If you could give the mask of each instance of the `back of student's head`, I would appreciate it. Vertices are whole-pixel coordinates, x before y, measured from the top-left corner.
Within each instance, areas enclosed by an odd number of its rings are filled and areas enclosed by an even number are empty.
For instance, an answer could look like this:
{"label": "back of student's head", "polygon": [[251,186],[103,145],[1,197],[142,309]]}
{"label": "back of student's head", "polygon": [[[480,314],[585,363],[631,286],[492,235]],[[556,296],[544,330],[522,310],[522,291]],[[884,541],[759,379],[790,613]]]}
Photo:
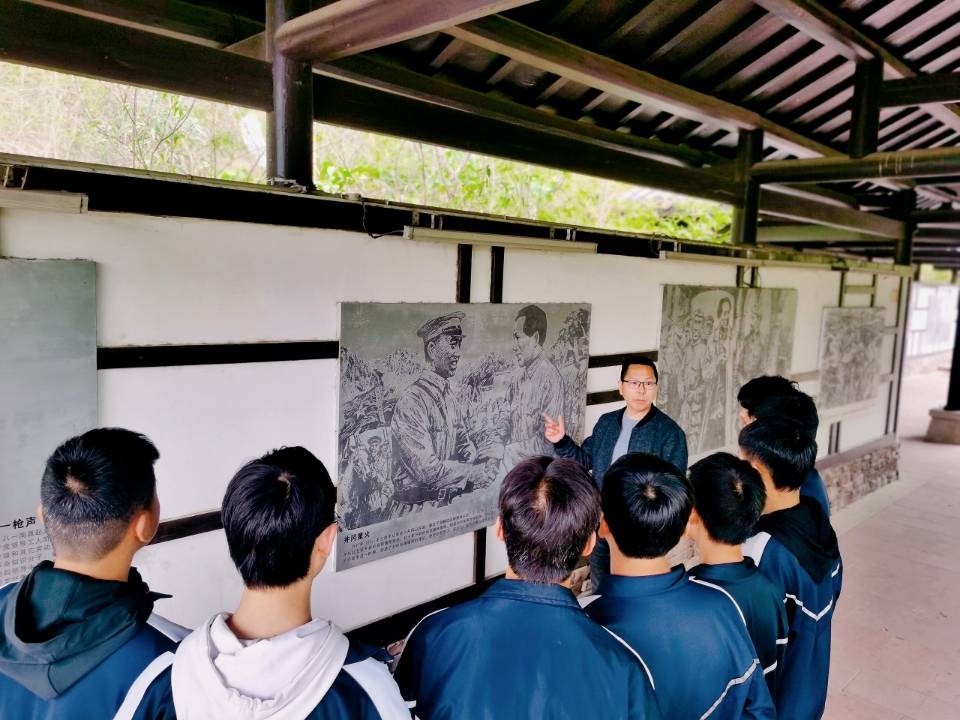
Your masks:
{"label": "back of student's head", "polygon": [[693,496],[688,480],[675,466],[658,457],[641,453],[629,453],[621,457],[611,465],[604,477],[602,496],[603,515],[617,545],[623,554],[632,558],[656,558],[666,555],[680,540],[688,521],[693,504]]}
{"label": "back of student's head", "polygon": [[285,447],[271,452],[241,467],[229,483],[222,505],[222,520],[231,556],[247,587],[256,588],[287,586],[306,577],[309,571],[312,552],[317,538],[335,519],[336,492],[324,464],[304,447]]}
{"label": "back of student's head", "polygon": [[748,462],[728,453],[720,452],[709,456],[694,464],[690,469],[689,475],[695,498],[695,507],[710,538],[717,542],[729,545],[739,545],[749,538],[765,506],[766,492],[761,476]]}
{"label": "back of student's head", "polygon": [[599,523],[600,505],[598,493],[592,479],[582,465],[572,460],[544,457],[531,458],[518,464],[504,477],[499,496],[500,521],[510,566],[515,573],[525,580],[544,583],[560,582],[570,576]]}
{"label": "back of student's head", "polygon": [[793,390],[787,394],[772,395],[759,399],[748,412],[754,419],[771,418],[781,418],[793,421],[801,425],[809,435],[815,436],[819,426],[819,416],[813,399],[807,394],[798,390]]}
{"label": "back of student's head", "polygon": [[807,474],[815,466],[817,447],[814,437],[799,423],[783,418],[770,417],[757,420],[741,430],[739,437],[739,444],[742,454],[749,460],[760,463],[769,470],[774,486],[781,490],[794,490],[800,488]]}
{"label": "back of student's head", "polygon": [[135,514],[151,508],[155,497],[156,483],[153,466],[159,455],[157,449],[145,436],[121,428],[99,428],[69,439],[59,446],[48,459],[41,483],[41,499],[45,528],[57,555],[87,561],[100,559],[118,546]]}
{"label": "back of student's head", "polygon": [[772,397],[785,396],[797,391],[797,384],[781,376],[760,376],[750,380],[739,389],[737,397],[738,403],[754,418],[758,417],[755,411],[762,401]]}

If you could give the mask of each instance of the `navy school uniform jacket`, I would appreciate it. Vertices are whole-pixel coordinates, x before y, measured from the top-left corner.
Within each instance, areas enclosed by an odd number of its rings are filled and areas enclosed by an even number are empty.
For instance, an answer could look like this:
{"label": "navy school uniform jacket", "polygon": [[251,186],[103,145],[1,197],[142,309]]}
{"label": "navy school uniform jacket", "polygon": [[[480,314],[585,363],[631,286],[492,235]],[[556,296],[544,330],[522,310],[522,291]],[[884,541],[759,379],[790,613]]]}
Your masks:
{"label": "navy school uniform jacket", "polygon": [[409,720],[409,712],[385,664],[391,658],[386,652],[352,643],[330,622],[316,620],[275,637],[258,640],[239,640],[226,625],[226,615],[219,614],[192,633],[180,646],[174,659],[154,668],[154,679],[144,690],[132,717],[136,720],[321,720]]}
{"label": "navy school uniform jacket", "polygon": [[588,619],[570,590],[559,585],[501,579],[475,600],[428,615],[411,631],[394,675],[414,716],[422,720],[579,720],[590,718],[642,720],[661,718],[648,670],[638,654],[611,632]]}
{"label": "navy school uniform jacket", "polygon": [[161,657],[171,658],[177,642],[187,631],[152,614],[154,599],[165,596],[152,593],[133,567],[127,583],[101,580],[59,569],[45,560],[18,583],[0,588],[0,717],[21,720],[84,720],[124,717],[120,711],[148,668]]}
{"label": "navy school uniform jacket", "polygon": [[773,703],[740,610],[729,594],[717,586],[688,576],[681,564],[665,574],[641,577],[611,576],[601,584],[598,594],[583,600],[587,614],[619,635],[644,658],[650,670],[661,709],[665,718],[676,720],[760,718],[772,720],[776,717]]}
{"label": "navy school uniform jacket", "polygon": [[842,582],[842,563],[835,533],[819,503],[814,498],[802,497],[799,505],[762,516],[756,528],[757,533],[744,544],[744,554],[752,558],[760,570],[783,594],[789,629],[789,641],[785,651],[775,699],[779,719],[784,720],[809,720],[822,717],[826,700],[829,669],[832,619]]}
{"label": "navy school uniform jacket", "polygon": [[721,587],[731,595],[743,613],[747,628],[762,668],[772,697],[776,698],[776,684],[788,639],[787,619],[783,599],[783,593],[774,586],[771,581],[758,571],[752,559],[746,558],[739,563],[701,564],[689,570],[690,579],[701,579]]}

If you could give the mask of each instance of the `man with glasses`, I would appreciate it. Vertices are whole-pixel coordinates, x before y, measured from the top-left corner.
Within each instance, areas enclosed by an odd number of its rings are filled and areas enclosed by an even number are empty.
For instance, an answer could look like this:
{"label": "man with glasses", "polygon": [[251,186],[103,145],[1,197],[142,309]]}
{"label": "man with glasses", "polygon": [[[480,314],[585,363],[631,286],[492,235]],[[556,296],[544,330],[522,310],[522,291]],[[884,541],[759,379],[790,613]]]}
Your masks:
{"label": "man with glasses", "polygon": [[[544,435],[553,445],[559,456],[576,460],[592,471],[595,482],[602,492],[604,474],[613,462],[626,453],[639,452],[657,456],[676,466],[681,473],[686,473],[688,458],[686,436],[677,423],[655,407],[659,377],[655,363],[644,355],[626,358],[622,365],[618,389],[626,404],[624,408],[604,414],[597,422],[591,435],[580,445],[567,435],[563,418],[544,415],[545,424]],[[609,574],[610,561],[609,546],[601,539],[590,556],[592,585],[595,589]]]}

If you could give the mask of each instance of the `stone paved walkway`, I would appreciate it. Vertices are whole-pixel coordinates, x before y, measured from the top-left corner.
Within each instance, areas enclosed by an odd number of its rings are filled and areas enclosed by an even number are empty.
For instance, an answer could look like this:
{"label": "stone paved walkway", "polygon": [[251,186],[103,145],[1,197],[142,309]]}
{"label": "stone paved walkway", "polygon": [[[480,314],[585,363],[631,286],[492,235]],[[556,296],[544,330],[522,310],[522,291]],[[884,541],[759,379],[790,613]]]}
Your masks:
{"label": "stone paved walkway", "polygon": [[904,378],[901,418],[901,479],[835,514],[834,518],[845,566],[843,590],[834,619],[830,690],[825,717],[829,720],[960,720],[960,447],[923,443],[928,408],[944,404],[947,391],[947,375],[944,371]]}

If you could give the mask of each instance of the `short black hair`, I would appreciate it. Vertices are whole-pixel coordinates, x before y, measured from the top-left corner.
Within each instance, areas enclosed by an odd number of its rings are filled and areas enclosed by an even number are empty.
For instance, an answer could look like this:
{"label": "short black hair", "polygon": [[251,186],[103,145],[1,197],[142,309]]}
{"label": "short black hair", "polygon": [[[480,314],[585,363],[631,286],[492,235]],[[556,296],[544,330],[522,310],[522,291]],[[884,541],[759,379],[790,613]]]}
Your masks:
{"label": "short black hair", "polygon": [[750,380],[739,389],[737,397],[738,403],[753,417],[758,417],[754,412],[760,402],[772,397],[789,395],[798,390],[797,383],[781,376],[760,376]]}
{"label": "short black hair", "polygon": [[792,390],[789,394],[773,395],[758,400],[752,410],[748,410],[749,414],[755,419],[772,417],[789,419],[801,425],[808,434],[815,436],[819,426],[819,417],[815,403],[809,395],[799,390]]}
{"label": "short black hair", "polygon": [[659,382],[659,375],[657,367],[654,361],[648,357],[640,355],[626,357],[621,366],[620,380],[623,381],[630,366],[633,365],[643,365],[651,368],[654,374],[655,380]]}
{"label": "short black hair", "polygon": [[718,452],[700,460],[690,468],[689,477],[694,493],[696,509],[708,534],[714,541],[728,545],[739,545],[749,538],[764,509],[766,498],[766,490],[759,474],[748,462],[729,453]]}
{"label": "short black hair", "polygon": [[41,501],[46,531],[56,552],[87,560],[101,559],[118,545],[136,513],[151,508],[155,496],[156,482],[153,465],[160,455],[152,442],[143,435],[121,428],[98,428],[68,439],[56,449],[48,459],[41,482]]}
{"label": "short black hair", "polygon": [[523,333],[529,337],[539,332],[538,341],[541,346],[544,345],[547,331],[547,317],[545,312],[537,305],[529,305],[522,308],[518,313],[516,319],[523,319]]}
{"label": "short black hair", "polygon": [[274,450],[240,468],[228,485],[222,505],[222,520],[231,557],[248,588],[284,587],[304,578],[309,572],[311,555],[316,539],[335,519],[336,490],[323,463],[305,448],[297,446]]}
{"label": "short black hair", "polygon": [[509,472],[504,479],[499,494],[500,519],[510,567],[524,580],[542,583],[562,582],[572,574],[591,536],[598,529],[600,509],[599,492],[585,468],[575,461],[541,456],[522,461]]}
{"label": "short black hair", "polygon": [[760,463],[769,469],[775,488],[783,490],[794,490],[801,487],[807,474],[815,465],[817,450],[816,440],[801,424],[785,418],[768,417],[759,419],[742,429],[739,436],[739,445],[744,455],[749,459]]}
{"label": "short black hair", "polygon": [[687,478],[673,465],[659,457],[642,453],[627,453],[612,464],[604,476],[602,495],[602,507],[605,520],[620,551],[630,558],[658,558],[666,555],[681,539],[693,506],[693,493]]}

